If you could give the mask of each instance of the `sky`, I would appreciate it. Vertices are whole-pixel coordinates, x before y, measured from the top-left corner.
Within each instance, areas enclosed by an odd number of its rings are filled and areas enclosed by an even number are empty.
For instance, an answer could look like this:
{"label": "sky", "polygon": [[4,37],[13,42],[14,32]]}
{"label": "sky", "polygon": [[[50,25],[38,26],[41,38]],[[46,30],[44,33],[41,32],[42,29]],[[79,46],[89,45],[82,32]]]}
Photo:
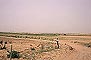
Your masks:
{"label": "sky", "polygon": [[0,0],[0,31],[3,32],[31,32],[40,33],[38,32],[43,33],[91,33],[91,0]]}

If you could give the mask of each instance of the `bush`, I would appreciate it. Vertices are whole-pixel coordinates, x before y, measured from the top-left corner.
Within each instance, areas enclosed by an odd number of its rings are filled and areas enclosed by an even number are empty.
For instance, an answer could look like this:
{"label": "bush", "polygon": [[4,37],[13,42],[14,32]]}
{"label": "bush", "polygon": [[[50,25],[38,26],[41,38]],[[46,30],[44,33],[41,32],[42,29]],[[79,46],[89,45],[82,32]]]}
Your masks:
{"label": "bush", "polygon": [[19,58],[20,56],[19,57],[19,52],[15,51],[11,51],[13,52],[9,52],[9,54],[7,54],[7,56],[9,59],[11,54],[11,58]]}
{"label": "bush", "polygon": [[89,43],[88,43],[83,44],[87,47],[91,47],[91,44]]}

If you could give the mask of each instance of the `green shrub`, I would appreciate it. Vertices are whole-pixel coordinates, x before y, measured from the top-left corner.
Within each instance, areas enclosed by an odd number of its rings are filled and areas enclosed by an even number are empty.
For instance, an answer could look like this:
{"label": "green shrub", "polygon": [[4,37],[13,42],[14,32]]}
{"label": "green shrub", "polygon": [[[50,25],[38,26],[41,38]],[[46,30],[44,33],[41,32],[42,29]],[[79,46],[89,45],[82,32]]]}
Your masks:
{"label": "green shrub", "polygon": [[11,51],[13,52],[9,52],[9,54],[7,54],[7,56],[9,59],[11,54],[11,58],[19,58],[20,56],[19,57],[19,52],[15,51]]}

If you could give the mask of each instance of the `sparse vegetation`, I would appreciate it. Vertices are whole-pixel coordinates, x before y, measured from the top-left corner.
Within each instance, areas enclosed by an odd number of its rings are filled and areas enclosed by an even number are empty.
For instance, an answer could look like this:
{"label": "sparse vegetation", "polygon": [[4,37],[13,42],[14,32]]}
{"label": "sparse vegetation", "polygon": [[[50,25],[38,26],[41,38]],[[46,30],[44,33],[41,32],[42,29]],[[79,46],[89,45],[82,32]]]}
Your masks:
{"label": "sparse vegetation", "polygon": [[51,40],[52,42],[53,39],[58,37],[59,36],[61,35],[57,33],[53,34],[54,33],[43,33],[39,34],[27,33],[16,33],[4,32],[0,32],[0,36],[10,37],[17,38],[21,38],[34,39],[47,40]]}
{"label": "sparse vegetation", "polygon": [[7,54],[7,56],[9,59],[11,54],[11,58],[19,58],[20,57],[19,52],[15,51],[11,51],[13,52],[7,52],[10,54]]}
{"label": "sparse vegetation", "polygon": [[90,48],[91,48],[91,42],[87,43],[81,42],[79,43],[82,44],[82,45],[87,47]]}
{"label": "sparse vegetation", "polygon": [[[89,42],[90,43],[85,42],[81,42],[84,40],[85,41],[89,40],[90,42],[91,37],[89,36],[83,37],[85,36],[69,36],[66,34],[67,35],[63,34],[64,35],[56,34],[42,34],[44,35],[40,34],[36,34],[24,33],[0,33],[0,45],[1,43],[0,47],[2,45],[4,46],[3,48],[5,49],[0,48],[3,50],[0,50],[0,53],[4,55],[4,56],[8,55],[7,56],[6,58],[8,59],[10,58],[10,54],[12,55],[12,58],[17,58],[15,59],[19,58],[19,60],[44,60],[42,59],[47,60],[55,60],[65,55],[66,57],[68,56],[75,51],[76,52],[75,50],[78,50],[73,47],[76,45],[82,46],[83,44],[83,47],[86,46],[85,48],[87,47],[91,47],[91,43]],[[8,50],[6,49],[10,49],[10,44],[14,45],[13,46],[13,49],[15,49],[11,52],[8,51],[8,54],[5,53],[7,52],[4,52]],[[57,37],[59,41],[54,40],[57,39]],[[3,45],[3,41],[5,44],[5,46]],[[74,44],[73,46],[71,45]],[[59,56],[60,56],[60,57],[56,57]],[[3,60],[3,57],[2,58]]]}

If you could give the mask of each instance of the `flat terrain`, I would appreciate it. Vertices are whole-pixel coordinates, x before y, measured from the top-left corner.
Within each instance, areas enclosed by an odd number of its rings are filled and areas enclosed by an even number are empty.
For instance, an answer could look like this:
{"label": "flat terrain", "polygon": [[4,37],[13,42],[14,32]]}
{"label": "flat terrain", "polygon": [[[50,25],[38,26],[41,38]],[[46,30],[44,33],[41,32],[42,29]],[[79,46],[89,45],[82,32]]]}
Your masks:
{"label": "flat terrain", "polygon": [[60,38],[59,42],[60,48],[57,48],[56,41],[54,40],[50,41],[52,40],[46,40],[32,39],[16,38],[4,37],[0,37],[0,41],[3,40],[3,41],[7,41],[6,48],[7,49],[0,50],[0,60],[9,60],[9,58],[7,58],[7,50],[10,51],[10,42],[12,43],[13,49],[14,50],[19,52],[21,57],[18,59],[17,59],[16,58],[11,60],[15,60],[91,60],[91,36],[60,36]]}

